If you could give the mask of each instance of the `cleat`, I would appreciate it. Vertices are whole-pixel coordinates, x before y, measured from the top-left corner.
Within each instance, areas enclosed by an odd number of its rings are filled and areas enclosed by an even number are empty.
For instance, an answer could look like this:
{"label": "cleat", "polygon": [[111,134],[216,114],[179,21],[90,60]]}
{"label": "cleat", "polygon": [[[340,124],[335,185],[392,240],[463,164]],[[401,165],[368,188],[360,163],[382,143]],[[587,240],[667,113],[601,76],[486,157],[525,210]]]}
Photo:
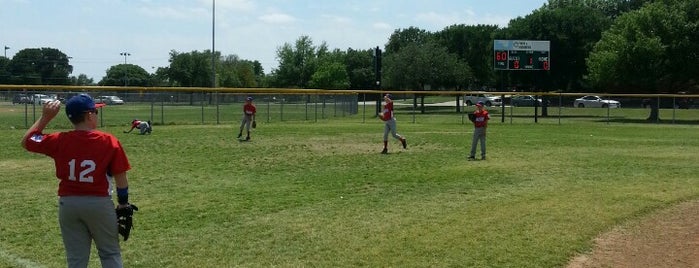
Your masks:
{"label": "cleat", "polygon": [[403,138],[400,140],[404,149],[407,149],[407,142],[405,138]]}
{"label": "cleat", "polygon": [[381,152],[381,154],[387,154],[388,153],[387,148],[384,148]]}
{"label": "cleat", "polygon": [[468,159],[466,160],[471,161],[475,161],[476,160],[475,157],[468,157]]}

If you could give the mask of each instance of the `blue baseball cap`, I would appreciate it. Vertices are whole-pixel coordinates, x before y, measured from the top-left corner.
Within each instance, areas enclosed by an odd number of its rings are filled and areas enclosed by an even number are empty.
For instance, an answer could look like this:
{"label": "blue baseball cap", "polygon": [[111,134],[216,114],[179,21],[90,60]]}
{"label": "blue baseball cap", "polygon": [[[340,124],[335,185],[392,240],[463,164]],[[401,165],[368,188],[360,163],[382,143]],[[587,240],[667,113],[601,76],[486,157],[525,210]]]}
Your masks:
{"label": "blue baseball cap", "polygon": [[252,101],[253,99],[253,97],[251,96],[249,96],[245,99],[248,101]]}
{"label": "blue baseball cap", "polygon": [[476,105],[477,106],[481,106],[481,107],[485,104],[481,101],[478,101]]}
{"label": "blue baseball cap", "polygon": [[390,99],[392,99],[392,95],[390,93],[386,93],[388,94],[385,94],[385,98],[386,97]]}
{"label": "blue baseball cap", "polygon": [[72,118],[86,112],[92,111],[98,108],[105,106],[104,103],[95,104],[94,100],[90,96],[86,94],[80,94],[70,98],[66,103],[66,108],[65,108],[68,118]]}

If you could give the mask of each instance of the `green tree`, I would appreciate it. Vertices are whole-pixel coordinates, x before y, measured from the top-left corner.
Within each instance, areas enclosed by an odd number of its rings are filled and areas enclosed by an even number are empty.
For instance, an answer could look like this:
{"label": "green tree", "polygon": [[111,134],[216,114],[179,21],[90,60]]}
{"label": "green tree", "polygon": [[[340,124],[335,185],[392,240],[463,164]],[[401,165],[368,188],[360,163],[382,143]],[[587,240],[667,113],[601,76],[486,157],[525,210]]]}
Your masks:
{"label": "green tree", "polygon": [[513,79],[509,82],[516,85],[527,85],[538,89],[580,91],[584,86],[584,79],[587,69],[585,60],[603,32],[611,25],[611,20],[600,11],[591,7],[577,5],[551,9],[539,9],[524,17],[512,20],[507,28],[497,34],[498,39],[543,40],[548,40],[551,44],[550,58],[551,70],[547,72],[542,71],[528,72],[511,72],[507,74]]}
{"label": "green tree", "polygon": [[323,53],[317,60],[318,62],[316,71],[313,74],[309,82],[309,86],[313,88],[326,89],[347,89],[349,86],[349,78],[345,62],[346,54],[338,49],[337,49],[329,53]]}
{"label": "green tree", "polygon": [[160,87],[171,86],[172,86],[170,80],[168,76],[169,71],[169,67],[158,67],[155,72],[150,77],[150,86]]}
{"label": "green tree", "polygon": [[107,71],[105,76],[99,83],[99,85],[108,86],[150,86],[150,74],[141,67],[137,65],[131,64],[119,64],[110,67]]}
{"label": "green tree", "polygon": [[462,25],[452,25],[434,34],[438,43],[447,48],[448,52],[457,55],[460,60],[464,62],[469,66],[473,76],[473,80],[468,84],[472,84],[476,87],[495,83],[492,62],[493,53],[492,44],[493,35],[500,29],[494,25],[485,25],[469,26],[461,24]]}
{"label": "green tree", "polygon": [[0,84],[10,84],[10,78],[11,74],[9,68],[10,63],[11,61],[7,58],[4,57],[0,57]]}
{"label": "green tree", "polygon": [[91,77],[90,79],[86,74],[81,74],[76,77],[77,76],[71,76],[70,79],[71,82],[69,83],[72,85],[82,86],[89,85],[95,85],[94,81]]}
{"label": "green tree", "polygon": [[373,89],[375,85],[375,71],[372,63],[373,59],[373,49],[361,50],[355,50],[351,48],[347,49],[345,59],[345,65],[347,69],[348,80],[349,82],[348,88],[353,89]]}
{"label": "green tree", "polygon": [[277,57],[279,60],[279,65],[278,69],[273,70],[272,74],[274,78],[273,85],[277,87],[308,88],[312,76],[316,71],[318,60],[316,59],[327,52],[327,46],[324,41],[319,47],[314,46],[311,38],[307,36],[300,36],[293,46],[287,43],[277,49]]}
{"label": "green tree", "polygon": [[656,0],[550,0],[541,8],[548,9],[557,9],[577,6],[578,7],[589,7],[600,11],[608,17],[613,19],[626,12],[627,12],[639,9],[645,4]]}
{"label": "green tree", "polygon": [[52,48],[31,48],[21,50],[15,54],[8,67],[10,74],[10,83],[15,84],[53,85],[66,85],[70,84],[69,74],[73,72],[73,67],[69,63],[69,57],[59,50]]}
{"label": "green tree", "polygon": [[406,29],[399,29],[395,30],[393,34],[389,38],[388,42],[385,47],[385,53],[389,54],[398,52],[406,46],[412,44],[417,44],[426,43],[433,40],[433,34],[425,30],[414,27],[410,27]]}
{"label": "green tree", "polygon": [[258,87],[260,79],[256,73],[256,66],[255,62],[240,59],[237,55],[230,55],[225,57],[219,65],[221,66],[217,70],[220,86],[225,87]]}
{"label": "green tree", "polygon": [[678,0],[666,0],[646,5],[640,9],[620,16],[597,44],[589,57],[587,64],[590,71],[589,79],[596,88],[603,89],[613,92],[642,92],[646,93],[675,92],[697,87],[696,75],[699,71],[699,36],[699,20],[699,0],[684,1]]}
{"label": "green tree", "polygon": [[[174,50],[170,52],[170,65],[167,70],[169,79],[173,86],[192,87],[212,87],[212,74],[213,70],[211,65],[212,53],[210,50],[205,50],[204,52],[194,51],[187,53],[180,53]],[[220,64],[221,52],[215,52],[214,56],[216,65]]]}
{"label": "green tree", "polygon": [[[425,43],[413,43],[403,46],[400,51],[389,54],[384,60],[384,75],[385,85],[391,88],[402,89],[425,90],[428,85],[433,89],[437,89],[458,87],[462,87],[471,79],[470,69],[467,64],[459,60],[457,56],[448,52],[446,48],[433,41]],[[421,95],[421,110],[424,114],[424,95]],[[416,98],[413,105],[417,105]]]}

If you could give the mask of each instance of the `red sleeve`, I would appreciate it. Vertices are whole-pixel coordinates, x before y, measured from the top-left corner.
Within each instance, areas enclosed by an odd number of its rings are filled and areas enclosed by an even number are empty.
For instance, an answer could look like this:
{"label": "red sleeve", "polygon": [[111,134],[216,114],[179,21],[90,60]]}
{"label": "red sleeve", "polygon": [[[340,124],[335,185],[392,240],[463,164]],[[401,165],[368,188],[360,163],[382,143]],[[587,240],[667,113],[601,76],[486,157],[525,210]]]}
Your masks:
{"label": "red sleeve", "polygon": [[31,134],[30,134],[25,142],[26,149],[31,152],[43,154],[48,156],[52,156],[58,149],[58,138],[60,133],[44,134],[38,131],[35,131]]}

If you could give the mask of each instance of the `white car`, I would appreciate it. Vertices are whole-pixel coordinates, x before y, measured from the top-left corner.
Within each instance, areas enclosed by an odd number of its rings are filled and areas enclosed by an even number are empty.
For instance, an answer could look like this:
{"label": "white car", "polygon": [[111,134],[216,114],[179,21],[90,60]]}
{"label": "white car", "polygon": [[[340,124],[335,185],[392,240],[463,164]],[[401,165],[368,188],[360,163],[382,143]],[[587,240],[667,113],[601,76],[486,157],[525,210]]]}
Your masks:
{"label": "white car", "polygon": [[479,102],[483,102],[485,106],[489,107],[494,106],[501,106],[502,104],[502,100],[500,97],[488,94],[482,93],[478,93],[476,94],[465,95],[464,98],[464,103],[468,106],[474,105]]}
{"label": "white car", "polygon": [[52,101],[58,99],[55,97],[43,94],[33,94],[32,97],[34,104],[38,105],[42,105],[47,102]]}
{"label": "white car", "polygon": [[97,96],[99,97],[95,98],[95,103],[104,103],[108,105],[121,105],[126,103],[122,100],[122,99],[117,96]]}
{"label": "white car", "polygon": [[592,95],[588,95],[577,99],[573,102],[574,107],[583,108],[620,108],[621,106],[619,101],[602,99],[601,97]]}

